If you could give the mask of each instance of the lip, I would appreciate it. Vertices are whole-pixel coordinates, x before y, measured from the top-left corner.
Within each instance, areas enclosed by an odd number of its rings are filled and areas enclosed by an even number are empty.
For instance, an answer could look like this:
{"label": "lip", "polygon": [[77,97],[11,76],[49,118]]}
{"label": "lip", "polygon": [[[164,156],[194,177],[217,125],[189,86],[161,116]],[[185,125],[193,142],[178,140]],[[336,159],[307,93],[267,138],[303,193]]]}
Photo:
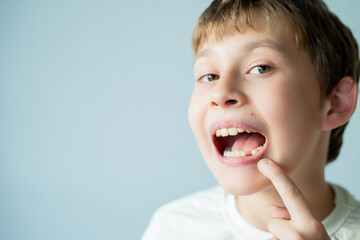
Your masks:
{"label": "lip", "polygon": [[215,134],[217,129],[224,128],[235,127],[244,129],[245,130],[249,130],[252,132],[256,132],[262,134],[265,138],[265,143],[263,149],[262,149],[256,154],[252,156],[236,157],[224,157],[222,153],[219,152],[218,148],[214,146],[216,154],[217,157],[220,163],[229,166],[244,166],[253,164],[257,164],[257,162],[263,158],[268,147],[268,142],[266,136],[264,136],[266,135],[256,128],[248,124],[242,122],[231,120],[227,120],[229,121],[222,121],[216,122],[210,126],[210,132],[212,139],[212,140],[216,137]]}

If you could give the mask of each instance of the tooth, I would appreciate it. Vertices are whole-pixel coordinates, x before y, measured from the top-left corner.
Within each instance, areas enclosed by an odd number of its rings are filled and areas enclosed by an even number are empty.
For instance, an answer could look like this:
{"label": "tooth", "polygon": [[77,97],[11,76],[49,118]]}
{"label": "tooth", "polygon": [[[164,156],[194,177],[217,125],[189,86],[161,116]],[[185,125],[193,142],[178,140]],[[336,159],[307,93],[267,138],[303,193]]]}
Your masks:
{"label": "tooth", "polygon": [[246,152],[244,151],[239,151],[239,155],[242,157],[246,156]]}
{"label": "tooth", "polygon": [[228,136],[229,135],[228,130],[227,128],[222,128],[221,131],[221,136],[224,137]]}
{"label": "tooth", "polygon": [[221,130],[220,129],[216,131],[216,137],[220,137],[221,135]]}
{"label": "tooth", "polygon": [[244,129],[238,128],[238,132],[241,133],[245,131]]}
{"label": "tooth", "polygon": [[231,157],[231,153],[233,153],[229,150],[225,150],[224,153],[224,157]]}
{"label": "tooth", "polygon": [[246,130],[247,134],[248,133],[252,132],[250,130]]}
{"label": "tooth", "polygon": [[[247,156],[247,153],[244,151],[238,151],[224,150],[223,156],[226,157],[243,157]],[[252,152],[256,150],[255,149],[253,150],[252,151]]]}
{"label": "tooth", "polygon": [[228,131],[230,136],[234,136],[238,134],[238,132],[237,128],[231,127],[233,128],[229,128]]}
{"label": "tooth", "polygon": [[257,153],[261,150],[257,148],[258,149],[253,149],[251,152],[252,155],[258,154]]}

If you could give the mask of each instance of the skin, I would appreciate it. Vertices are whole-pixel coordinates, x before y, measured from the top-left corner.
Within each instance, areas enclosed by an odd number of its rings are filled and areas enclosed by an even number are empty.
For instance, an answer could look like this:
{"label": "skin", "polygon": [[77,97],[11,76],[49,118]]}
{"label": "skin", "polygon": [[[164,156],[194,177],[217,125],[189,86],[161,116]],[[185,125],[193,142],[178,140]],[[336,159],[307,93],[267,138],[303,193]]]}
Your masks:
{"label": "skin", "polygon": [[[334,197],[331,187],[325,182],[324,173],[330,130],[345,123],[351,116],[356,106],[357,87],[351,89],[352,79],[346,76],[341,82],[345,87],[336,88],[333,94],[321,104],[319,81],[307,51],[296,46],[294,39],[282,29],[274,28],[270,32],[262,28],[266,25],[260,17],[255,27],[256,31],[249,29],[224,38],[220,41],[209,41],[200,47],[194,62],[194,69],[196,81],[188,112],[189,121],[204,159],[221,186],[228,192],[237,196],[238,210],[249,223],[262,230],[270,231],[276,239],[329,239],[321,221],[334,209]],[[228,166],[220,163],[215,153],[215,148],[209,128],[216,121],[233,120],[249,124],[260,130],[266,137],[268,148],[265,154],[266,160],[260,162],[265,164],[250,164],[242,166]]]}
{"label": "skin", "polygon": [[330,239],[324,227],[318,219],[314,215],[301,192],[296,185],[286,173],[274,162],[269,159],[262,159],[258,164],[259,171],[261,171],[264,175],[270,179],[283,201],[286,207],[282,208],[272,206],[268,209],[272,218],[268,223],[268,230],[274,235],[274,239]]}

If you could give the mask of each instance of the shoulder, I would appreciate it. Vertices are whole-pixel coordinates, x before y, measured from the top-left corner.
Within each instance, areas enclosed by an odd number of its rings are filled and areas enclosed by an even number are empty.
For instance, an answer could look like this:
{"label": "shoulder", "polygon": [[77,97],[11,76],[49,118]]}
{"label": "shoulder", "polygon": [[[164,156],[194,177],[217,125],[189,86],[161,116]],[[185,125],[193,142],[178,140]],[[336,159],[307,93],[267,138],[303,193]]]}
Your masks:
{"label": "shoulder", "polygon": [[337,221],[339,222],[336,233],[334,235],[335,239],[360,239],[360,202],[355,199],[348,191],[343,188],[339,186],[333,185],[333,187],[337,195],[336,198],[336,208],[341,210],[338,211],[338,216],[343,216]]}
{"label": "shoulder", "polygon": [[[143,240],[154,239],[187,239],[190,235],[192,240],[196,236],[200,239],[206,239],[205,235],[210,233],[216,235],[216,231],[223,232],[222,227],[226,228],[227,227],[222,216],[222,208],[221,201],[225,193],[219,186],[203,191],[197,192],[166,204],[161,207],[155,212],[143,237]],[[216,238],[207,238],[211,240]],[[209,231],[210,228],[213,231]]]}

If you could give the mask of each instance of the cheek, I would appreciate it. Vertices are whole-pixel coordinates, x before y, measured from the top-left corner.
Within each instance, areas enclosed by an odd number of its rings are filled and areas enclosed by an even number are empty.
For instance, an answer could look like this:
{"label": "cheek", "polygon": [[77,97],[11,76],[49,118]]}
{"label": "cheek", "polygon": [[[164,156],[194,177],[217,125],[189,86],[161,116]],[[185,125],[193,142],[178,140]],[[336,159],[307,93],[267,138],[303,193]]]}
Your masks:
{"label": "cheek", "polygon": [[198,130],[201,123],[200,122],[202,117],[201,104],[198,99],[195,93],[196,92],[194,92],[191,98],[188,110],[188,119],[191,127],[195,135],[195,131]]}
{"label": "cheek", "polygon": [[270,150],[269,152],[274,160],[280,162],[286,162],[290,164],[294,161],[298,161],[297,156],[307,157],[314,151],[314,147],[316,144],[316,136],[318,127],[319,119],[317,108],[317,95],[312,93],[313,90],[304,88],[304,86],[300,86],[288,84],[283,84],[278,88],[274,87],[264,88],[268,91],[264,91],[261,101],[258,105],[261,109],[260,110],[261,114],[268,126],[270,141]]}
{"label": "cheek", "polygon": [[188,110],[188,119],[194,135],[201,151],[202,153],[207,143],[207,138],[205,126],[205,105],[203,98],[199,97],[196,93],[196,91],[195,91],[192,96],[190,102]]}
{"label": "cheek", "polygon": [[270,132],[274,132],[274,128],[280,127],[289,124],[289,118],[293,118],[296,119],[297,111],[292,112],[296,107],[296,100],[292,99],[293,94],[286,85],[282,87],[270,86],[264,87],[262,91],[257,94],[258,97],[255,99],[258,110],[263,119],[263,121],[267,123]]}

